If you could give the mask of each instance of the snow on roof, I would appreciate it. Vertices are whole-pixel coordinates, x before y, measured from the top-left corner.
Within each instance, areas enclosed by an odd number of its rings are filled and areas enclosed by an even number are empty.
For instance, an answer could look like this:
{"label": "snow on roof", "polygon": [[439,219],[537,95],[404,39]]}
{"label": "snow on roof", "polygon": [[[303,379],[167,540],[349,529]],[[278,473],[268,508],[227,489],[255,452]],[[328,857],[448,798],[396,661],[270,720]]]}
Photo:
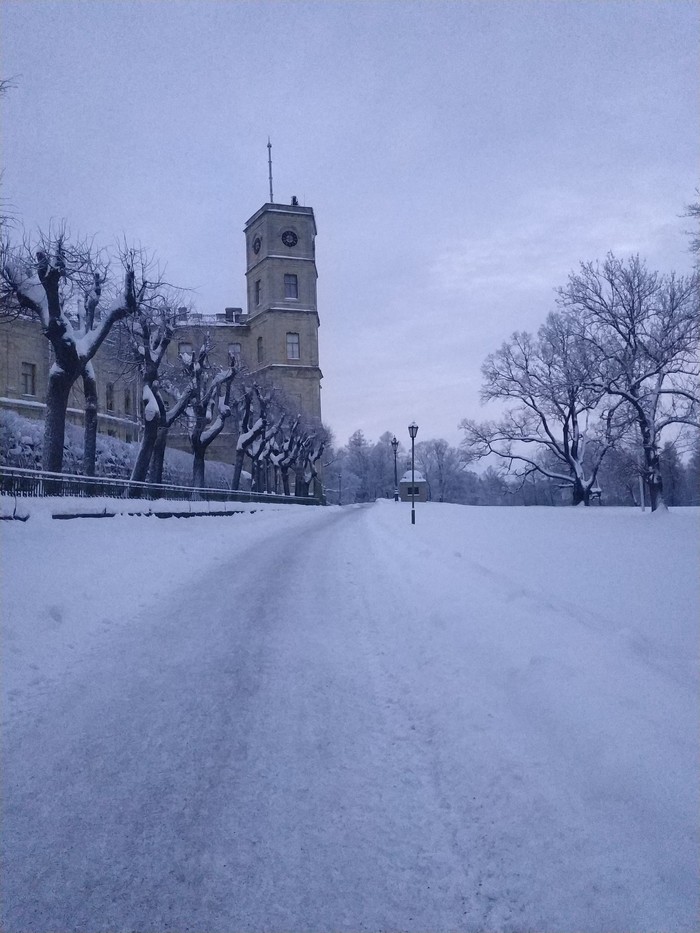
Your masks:
{"label": "snow on roof", "polygon": [[[412,476],[411,471],[410,469],[405,472],[401,478],[400,482],[412,482]],[[415,469],[414,476],[415,482],[425,482],[425,478],[421,472]]]}

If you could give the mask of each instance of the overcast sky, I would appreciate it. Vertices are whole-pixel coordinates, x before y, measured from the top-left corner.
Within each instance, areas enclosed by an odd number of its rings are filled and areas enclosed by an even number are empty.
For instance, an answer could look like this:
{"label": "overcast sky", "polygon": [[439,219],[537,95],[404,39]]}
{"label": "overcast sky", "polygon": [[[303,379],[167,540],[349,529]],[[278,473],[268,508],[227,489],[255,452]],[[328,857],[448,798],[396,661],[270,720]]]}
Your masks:
{"label": "overcast sky", "polygon": [[580,261],[639,251],[658,269],[689,270],[687,221],[680,216],[698,184],[698,5],[694,2],[529,2],[522,0],[356,2],[187,2],[10,2],[2,3],[2,74],[16,84],[2,102],[4,197],[28,229],[66,218],[72,230],[109,243],[123,233],[157,252],[174,283],[193,288],[199,310],[210,314],[245,302],[243,223],[268,199],[266,143],[272,136],[275,201],[288,202],[293,194],[316,213],[323,416],[341,444],[359,427],[374,441],[387,429],[407,442],[407,423],[417,420],[420,439],[442,436],[457,444],[461,418],[489,415],[479,402],[480,364],[514,329],[536,329],[553,306],[554,289]]}

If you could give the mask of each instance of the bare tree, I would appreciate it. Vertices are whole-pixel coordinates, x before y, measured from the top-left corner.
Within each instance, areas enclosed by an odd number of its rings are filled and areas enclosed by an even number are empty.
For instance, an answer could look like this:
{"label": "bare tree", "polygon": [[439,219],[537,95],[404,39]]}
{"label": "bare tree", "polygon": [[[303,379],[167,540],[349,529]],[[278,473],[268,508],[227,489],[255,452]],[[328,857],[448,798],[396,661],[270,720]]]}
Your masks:
{"label": "bare tree", "polygon": [[457,450],[449,445],[445,439],[432,439],[427,441],[419,442],[416,446],[416,458],[421,470],[428,484],[430,498],[440,502],[451,501],[456,501],[462,491],[464,472],[465,468]]}
{"label": "bare tree", "polygon": [[229,353],[229,365],[227,369],[214,368],[208,359],[212,348],[211,340],[207,337],[197,353],[182,353],[181,359],[187,373],[191,388],[190,402],[187,412],[190,419],[189,436],[193,454],[193,469],[192,484],[194,488],[202,488],[204,484],[206,450],[222,431],[225,421],[231,414],[230,398],[232,383],[236,374],[235,354]]}
{"label": "bare tree", "polygon": [[300,452],[302,440],[299,429],[300,418],[298,416],[291,425],[288,435],[283,440],[280,446],[280,452],[277,459],[277,464],[282,478],[283,494],[287,496],[291,495],[289,479],[290,471],[293,469]]}
{"label": "bare tree", "polygon": [[318,476],[317,465],[323,454],[325,447],[325,438],[316,434],[306,434],[301,444],[296,464],[295,496],[305,497],[310,495],[312,485]]}
{"label": "bare tree", "polygon": [[[41,235],[37,248],[13,247],[4,238],[0,260],[0,301],[2,308],[36,316],[53,350],[54,361],[49,374],[43,448],[43,469],[61,473],[67,408],[71,388],[79,378],[83,379],[87,407],[86,424],[93,439],[86,444],[85,472],[94,473],[94,428],[97,416],[97,394],[92,360],[116,322],[135,313],[157,283],[151,283],[143,276],[144,268],[137,268],[135,252],[125,249],[120,257],[123,271],[122,284],[114,287],[98,320],[97,307],[104,298],[106,270],[101,267],[90,243],[84,241],[72,243],[63,229],[56,234]],[[66,310],[76,288],[84,295],[82,320],[75,326]]]}
{"label": "bare tree", "polygon": [[[170,379],[160,373],[175,332],[175,323],[181,304],[179,294],[163,294],[150,306],[144,305],[130,322],[127,338],[129,349],[127,365],[137,365],[142,388],[141,397],[141,411],[143,422],[143,433],[138,455],[130,478],[135,481],[145,481],[147,476],[152,483],[162,483],[163,464],[169,429],[178,417],[182,415],[190,402],[194,391],[191,379]],[[166,404],[164,395],[174,399],[174,403],[170,408]]]}
{"label": "bare tree", "polygon": [[[700,221],[700,189],[696,189],[697,200],[687,205],[685,216],[695,221],[697,226]],[[700,234],[696,225],[696,230],[688,231],[691,238],[690,247],[690,251],[696,254],[700,258]]]}
{"label": "bare tree", "polygon": [[504,460],[512,472],[522,480],[536,472],[572,489],[572,504],[587,503],[605,453],[618,441],[626,426],[618,406],[601,407],[605,389],[592,385],[594,360],[566,315],[552,313],[535,337],[527,333],[517,333],[484,363],[482,401],[496,400],[516,403],[497,421],[478,422],[467,418],[459,426],[466,432],[462,445],[468,461],[492,454]]}
{"label": "bare tree", "polygon": [[266,428],[265,420],[261,417],[255,417],[254,403],[255,385],[245,388],[242,398],[236,404],[242,413],[240,420],[240,430],[237,442],[232,483],[232,490],[239,490],[243,467],[246,455],[252,459],[257,456],[258,446]]}
{"label": "bare tree", "polygon": [[700,334],[699,291],[699,274],[685,278],[651,272],[637,255],[624,262],[610,253],[603,263],[584,263],[577,273],[572,273],[566,286],[559,290],[559,302],[591,362],[584,384],[589,390],[606,394],[611,399],[611,409],[622,411],[638,428],[642,451],[643,474],[649,493],[652,510],[665,507],[659,457],[662,431],[671,424],[698,425],[698,338]]}

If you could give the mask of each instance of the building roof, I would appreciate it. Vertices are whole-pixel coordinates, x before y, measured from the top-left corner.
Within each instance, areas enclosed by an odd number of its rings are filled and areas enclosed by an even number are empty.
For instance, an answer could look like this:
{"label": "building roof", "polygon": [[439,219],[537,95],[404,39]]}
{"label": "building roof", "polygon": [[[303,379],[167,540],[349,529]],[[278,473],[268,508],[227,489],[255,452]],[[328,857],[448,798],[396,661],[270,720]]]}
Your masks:
{"label": "building roof", "polygon": [[[405,472],[401,478],[400,482],[407,482],[411,484],[412,480],[411,470],[410,469]],[[414,474],[414,478],[415,482],[426,482],[425,478],[421,472],[415,469]]]}

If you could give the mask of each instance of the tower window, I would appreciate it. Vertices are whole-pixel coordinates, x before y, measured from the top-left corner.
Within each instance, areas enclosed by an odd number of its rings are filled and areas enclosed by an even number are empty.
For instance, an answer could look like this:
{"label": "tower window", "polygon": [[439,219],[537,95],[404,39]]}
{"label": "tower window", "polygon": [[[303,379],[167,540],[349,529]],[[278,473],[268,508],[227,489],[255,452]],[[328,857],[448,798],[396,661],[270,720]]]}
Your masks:
{"label": "tower window", "polygon": [[262,298],[262,287],[261,280],[259,279],[255,281],[254,291],[255,303],[256,307],[260,305]]}
{"label": "tower window", "polygon": [[258,363],[263,363],[263,338],[258,336],[257,343],[257,359]]}
{"label": "tower window", "polygon": [[21,374],[22,394],[26,395],[35,396],[36,394],[36,365],[28,362],[21,362]]}
{"label": "tower window", "polygon": [[106,383],[106,407],[107,411],[114,411],[114,387],[112,383]]}
{"label": "tower window", "polygon": [[298,280],[296,274],[284,274],[284,283],[285,299],[298,299]]}
{"label": "tower window", "polygon": [[240,363],[241,351],[241,343],[237,342],[233,342],[228,344],[228,350],[229,356],[235,359],[236,363]]}
{"label": "tower window", "polygon": [[298,333],[287,333],[286,337],[287,359],[292,360],[300,360],[300,338]]}

